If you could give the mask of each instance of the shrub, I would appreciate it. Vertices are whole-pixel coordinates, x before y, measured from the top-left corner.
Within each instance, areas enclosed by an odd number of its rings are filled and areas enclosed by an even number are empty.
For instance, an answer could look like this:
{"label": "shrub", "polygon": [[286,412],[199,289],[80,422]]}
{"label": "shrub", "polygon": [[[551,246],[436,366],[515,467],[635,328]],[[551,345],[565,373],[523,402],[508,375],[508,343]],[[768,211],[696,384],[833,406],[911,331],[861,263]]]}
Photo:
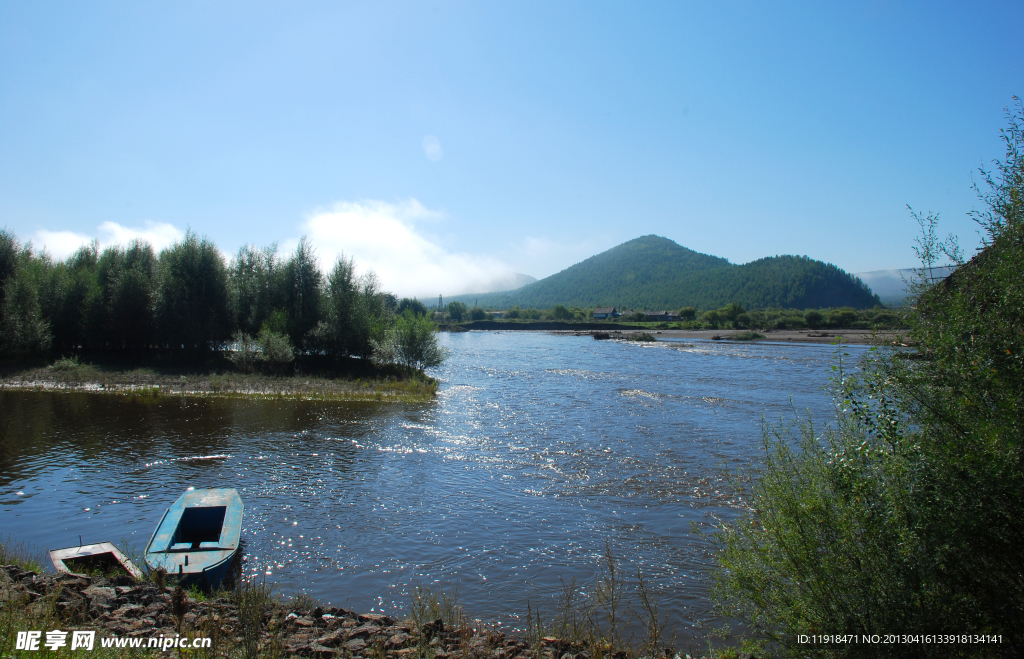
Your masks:
{"label": "shrub", "polygon": [[556,320],[570,320],[574,314],[563,305],[557,303],[551,311],[551,317]]}
{"label": "shrub", "polygon": [[[1024,632],[1019,625],[1024,600],[1024,424],[1024,273],[1019,266],[1024,260],[1024,116],[1019,103],[1006,131],[1007,155],[993,173],[983,171],[985,211],[975,216],[985,232],[983,253],[963,264],[954,241],[937,242],[934,215],[915,215],[923,228],[918,243],[922,266],[914,294],[916,312],[907,318],[916,353],[874,350],[856,379],[845,373],[841,359],[835,366],[836,424],[820,434],[806,421],[795,433],[766,429],[766,460],[744,519],[723,527],[717,538],[723,570],[717,575],[716,598],[723,613],[744,620],[767,652],[786,656],[878,656],[878,648],[867,645],[813,646],[797,643],[797,635],[812,630],[857,634],[1000,634],[1001,643],[991,646],[893,646],[885,648],[885,656],[1019,656],[1024,650]],[[929,276],[930,258],[941,251],[962,264],[953,276],[937,283]]]}
{"label": "shrub", "polygon": [[251,373],[255,371],[260,357],[260,348],[258,343],[250,336],[239,331],[236,331],[232,338],[232,344],[229,348],[227,355],[228,360],[234,365],[237,370],[246,373]]}
{"label": "shrub", "polygon": [[468,310],[467,306],[461,302],[456,301],[454,302],[450,302],[447,306],[447,312],[450,319],[459,322],[461,321]]}
{"label": "shrub", "polygon": [[701,317],[701,321],[712,329],[717,329],[721,322],[721,314],[716,310],[708,310]]}
{"label": "shrub", "polygon": [[398,317],[394,328],[386,332],[383,338],[373,342],[374,349],[372,358],[376,364],[399,364],[410,370],[439,366],[445,361],[450,353],[449,349],[439,344],[437,333],[437,326],[425,316],[418,316],[407,310],[403,315]]}
{"label": "shrub", "polygon": [[280,373],[285,371],[294,361],[294,351],[287,335],[263,330],[258,337],[258,342],[261,353],[260,360],[270,371]]}

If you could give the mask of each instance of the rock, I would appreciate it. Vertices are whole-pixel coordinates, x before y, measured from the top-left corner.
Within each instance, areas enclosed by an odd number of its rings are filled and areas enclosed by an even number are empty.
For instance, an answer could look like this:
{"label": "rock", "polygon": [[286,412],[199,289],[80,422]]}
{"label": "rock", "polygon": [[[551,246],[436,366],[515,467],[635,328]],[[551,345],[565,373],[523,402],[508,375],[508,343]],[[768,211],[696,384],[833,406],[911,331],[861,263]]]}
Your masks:
{"label": "rock", "polygon": [[343,646],[345,650],[352,653],[356,653],[361,651],[367,647],[367,643],[361,638],[356,638],[345,642]]}
{"label": "rock", "polygon": [[117,598],[117,593],[114,588],[95,586],[86,587],[81,593],[95,603],[104,604],[109,600],[113,600]]}
{"label": "rock", "polygon": [[364,624],[364,625],[351,629],[348,633],[348,637],[351,638],[363,637],[365,638],[381,633],[381,628],[372,624]]}
{"label": "rock", "polygon": [[307,657],[314,657],[320,659],[328,659],[334,656],[335,651],[329,648],[313,643],[308,644],[289,646],[285,648],[286,654]]}
{"label": "rock", "polygon": [[346,639],[346,634],[343,630],[339,630],[317,639],[317,643],[324,646],[333,648],[343,644]]}
{"label": "rock", "polygon": [[292,619],[291,623],[296,626],[300,627],[307,628],[315,626],[313,618],[303,616]]}
{"label": "rock", "polygon": [[368,613],[366,614],[361,614],[357,616],[359,621],[366,623],[374,623],[380,626],[389,626],[394,625],[396,620],[386,615],[373,613]]}
{"label": "rock", "polygon": [[410,637],[407,633],[402,632],[398,632],[389,637],[385,644],[386,649],[396,649],[404,647],[408,644]]}
{"label": "rock", "polygon": [[112,615],[116,618],[128,618],[140,615],[142,611],[142,607],[136,604],[125,604],[113,612]]}

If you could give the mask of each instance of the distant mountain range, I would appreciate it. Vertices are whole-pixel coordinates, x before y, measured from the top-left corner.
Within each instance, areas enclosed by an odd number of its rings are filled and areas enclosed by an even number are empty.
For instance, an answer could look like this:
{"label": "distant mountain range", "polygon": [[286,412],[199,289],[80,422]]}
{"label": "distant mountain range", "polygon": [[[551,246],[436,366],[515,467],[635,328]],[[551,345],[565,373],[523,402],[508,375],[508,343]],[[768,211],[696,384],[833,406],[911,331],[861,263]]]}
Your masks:
{"label": "distant mountain range", "polygon": [[[913,280],[916,276],[916,270],[909,268],[901,269],[879,270],[855,274],[877,294],[884,304],[891,305],[901,305],[908,295],[906,283]],[[935,267],[932,272],[931,276],[937,278],[943,278],[949,275],[953,269],[949,267]]]}
{"label": "distant mountain range", "polygon": [[741,265],[730,264],[725,258],[698,253],[663,237],[650,235],[637,238],[587,259],[560,272],[517,289],[503,292],[453,296],[445,301],[456,300],[488,308],[505,309],[517,305],[523,308],[550,308],[557,304],[584,307],[613,306],[622,308],[656,310],[693,306],[700,310],[718,308],[735,301],[747,308],[806,308],[839,307],[869,308],[882,303],[863,281],[833,265],[801,256],[774,256]]}

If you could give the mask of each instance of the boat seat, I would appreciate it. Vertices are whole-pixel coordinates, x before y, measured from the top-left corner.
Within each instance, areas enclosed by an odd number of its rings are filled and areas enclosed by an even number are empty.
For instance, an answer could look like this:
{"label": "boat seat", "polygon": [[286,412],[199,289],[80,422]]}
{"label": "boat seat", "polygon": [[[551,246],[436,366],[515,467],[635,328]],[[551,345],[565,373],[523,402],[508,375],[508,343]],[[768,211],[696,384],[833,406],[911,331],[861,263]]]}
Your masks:
{"label": "boat seat", "polygon": [[199,549],[215,549],[219,548],[219,542],[200,542],[199,545]]}
{"label": "boat seat", "polygon": [[192,543],[188,542],[179,542],[171,545],[169,549],[171,551],[175,551],[188,550],[192,548]]}

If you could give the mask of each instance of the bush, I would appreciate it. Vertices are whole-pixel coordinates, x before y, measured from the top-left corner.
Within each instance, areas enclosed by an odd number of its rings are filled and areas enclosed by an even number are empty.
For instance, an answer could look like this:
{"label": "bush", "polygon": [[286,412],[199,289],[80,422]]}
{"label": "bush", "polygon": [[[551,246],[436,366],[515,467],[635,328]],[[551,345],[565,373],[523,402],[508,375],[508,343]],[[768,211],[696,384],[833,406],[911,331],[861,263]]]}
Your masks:
{"label": "bush", "polygon": [[1006,132],[1007,155],[994,174],[984,171],[986,211],[975,215],[985,232],[984,251],[937,285],[928,275],[930,256],[941,252],[960,262],[956,243],[935,240],[935,216],[916,216],[921,225],[922,276],[915,288],[915,311],[907,320],[917,353],[875,350],[856,379],[844,371],[842,360],[835,365],[836,426],[818,434],[808,420],[794,433],[766,430],[766,460],[744,519],[722,528],[717,538],[723,570],[717,575],[716,598],[723,613],[744,620],[766,651],[788,656],[879,656],[878,648],[867,645],[809,646],[796,640],[811,629],[834,634],[1001,634],[1001,643],[985,647],[970,645],[896,645],[885,648],[885,656],[1020,656],[1024,649],[1020,617],[1024,607],[1024,362],[1024,271],[1024,163],[1018,154],[1024,146],[1024,115],[1019,104]]}
{"label": "bush", "polygon": [[260,348],[258,342],[253,339],[250,335],[237,331],[232,338],[232,344],[229,348],[227,355],[228,360],[234,365],[237,370],[246,373],[253,373],[256,369],[260,355]]}
{"label": "bush", "polygon": [[819,311],[813,310],[809,310],[804,313],[804,320],[807,326],[812,329],[816,329],[820,328],[824,321],[824,316]]}
{"label": "bush", "polygon": [[271,372],[280,373],[285,372],[294,361],[294,351],[287,335],[263,330],[257,338],[261,353],[260,360]]}
{"label": "bush", "polygon": [[408,309],[403,315],[398,317],[394,328],[386,332],[382,339],[373,343],[374,348],[372,358],[376,364],[399,364],[409,370],[440,366],[447,358],[451,351],[438,343],[437,326],[425,316],[418,316]]}
{"label": "bush", "polygon": [[487,314],[486,311],[478,306],[475,306],[469,310],[470,318],[475,321],[479,320],[483,320],[487,318]]}
{"label": "bush", "polygon": [[720,313],[716,310],[708,310],[701,317],[701,322],[713,329],[717,329],[719,326],[722,320]]}
{"label": "bush", "polygon": [[554,306],[551,312],[551,317],[556,320],[568,320],[574,317],[572,312],[563,305],[559,304]]}
{"label": "bush", "polygon": [[464,303],[456,301],[457,302],[450,302],[447,306],[447,312],[450,319],[460,323],[464,316],[467,313],[468,309]]}

